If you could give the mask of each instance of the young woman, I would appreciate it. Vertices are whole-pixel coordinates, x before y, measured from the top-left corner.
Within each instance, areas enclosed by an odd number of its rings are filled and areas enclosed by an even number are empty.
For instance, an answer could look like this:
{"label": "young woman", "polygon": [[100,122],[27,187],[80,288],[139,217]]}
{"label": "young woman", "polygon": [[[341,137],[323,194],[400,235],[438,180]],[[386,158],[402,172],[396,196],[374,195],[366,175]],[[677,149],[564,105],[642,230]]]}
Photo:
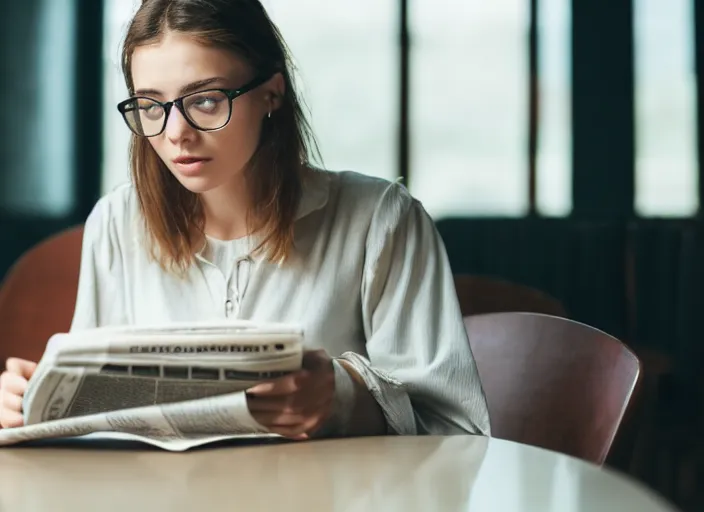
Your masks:
{"label": "young woman", "polygon": [[[72,330],[108,325],[235,318],[303,324],[307,348],[302,372],[255,386],[248,391],[248,404],[254,418],[271,431],[295,439],[323,436],[490,433],[487,406],[461,318],[450,269],[441,240],[424,208],[400,185],[350,172],[329,172],[314,168],[308,160],[315,147],[297,95],[284,42],[258,0],[145,0],[132,21],[125,41],[122,63],[130,97],[117,106],[131,132],[131,182],[102,198],[86,221],[78,295]],[[21,400],[35,363],[10,358],[0,381],[0,426],[7,427],[22,425]]]}

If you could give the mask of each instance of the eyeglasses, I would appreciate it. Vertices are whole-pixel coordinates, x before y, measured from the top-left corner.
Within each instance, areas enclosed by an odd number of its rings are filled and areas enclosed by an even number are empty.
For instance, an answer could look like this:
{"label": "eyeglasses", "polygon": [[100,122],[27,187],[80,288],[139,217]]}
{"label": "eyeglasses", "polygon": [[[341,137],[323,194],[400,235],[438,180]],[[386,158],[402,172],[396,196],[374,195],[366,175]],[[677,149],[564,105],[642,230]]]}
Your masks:
{"label": "eyeglasses", "polygon": [[162,133],[165,129],[169,114],[174,105],[180,111],[190,126],[201,131],[216,131],[226,126],[230,120],[232,113],[232,103],[238,97],[258,87],[269,79],[272,75],[261,75],[238,89],[209,89],[188,94],[168,102],[163,103],[145,96],[136,96],[120,102],[117,107],[130,130],[138,136],[153,137]]}

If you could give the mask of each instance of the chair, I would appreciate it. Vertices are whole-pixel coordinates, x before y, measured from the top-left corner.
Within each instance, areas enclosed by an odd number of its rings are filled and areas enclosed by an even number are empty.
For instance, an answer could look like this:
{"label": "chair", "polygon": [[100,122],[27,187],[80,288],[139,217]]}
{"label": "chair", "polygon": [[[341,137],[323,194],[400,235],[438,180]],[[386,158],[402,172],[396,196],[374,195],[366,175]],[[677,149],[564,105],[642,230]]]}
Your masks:
{"label": "chair", "polygon": [[77,226],[55,235],[41,242],[23,254],[9,270],[0,288],[0,367],[4,366],[5,359],[11,356],[24,358],[36,361],[42,356],[49,337],[58,332],[66,332],[70,327],[75,305],[80,264],[83,227]]}
{"label": "chair", "polygon": [[592,327],[565,318],[533,313],[495,313],[464,317],[465,325],[487,399],[493,436],[545,448],[580,458],[600,465],[604,463],[626,414],[631,414],[641,377],[641,365],[636,355],[617,339]]}
{"label": "chair", "polygon": [[557,316],[566,317],[567,313],[560,301],[542,291],[523,285],[495,278],[484,276],[457,274],[454,278],[455,286],[463,316],[500,312],[529,312],[542,313]]}

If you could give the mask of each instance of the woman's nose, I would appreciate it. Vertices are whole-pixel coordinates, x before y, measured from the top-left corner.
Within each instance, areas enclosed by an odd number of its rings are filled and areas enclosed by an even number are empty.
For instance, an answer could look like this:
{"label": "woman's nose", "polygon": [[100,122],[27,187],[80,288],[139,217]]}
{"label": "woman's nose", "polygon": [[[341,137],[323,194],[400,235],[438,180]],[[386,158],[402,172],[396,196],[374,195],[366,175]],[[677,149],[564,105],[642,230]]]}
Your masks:
{"label": "woman's nose", "polygon": [[173,141],[177,141],[189,135],[193,135],[194,129],[190,125],[183,114],[180,109],[175,106],[170,110],[167,120],[165,131],[167,137]]}

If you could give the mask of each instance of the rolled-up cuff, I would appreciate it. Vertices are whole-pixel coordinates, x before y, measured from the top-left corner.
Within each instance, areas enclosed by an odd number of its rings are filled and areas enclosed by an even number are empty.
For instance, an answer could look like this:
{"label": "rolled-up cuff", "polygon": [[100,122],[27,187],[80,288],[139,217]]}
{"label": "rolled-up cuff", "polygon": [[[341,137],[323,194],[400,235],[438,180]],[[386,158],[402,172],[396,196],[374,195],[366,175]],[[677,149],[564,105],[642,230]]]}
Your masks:
{"label": "rolled-up cuff", "polygon": [[337,436],[344,436],[348,434],[350,420],[354,409],[356,399],[354,382],[348,372],[339,361],[333,359],[335,390],[333,405],[333,409],[329,434]]}
{"label": "rolled-up cuff", "polygon": [[363,380],[367,388],[382,410],[386,420],[388,433],[399,435],[416,435],[417,433],[414,411],[409,397],[402,383],[379,369],[372,367],[370,361],[358,354],[351,352],[347,352],[341,355],[339,359],[343,359],[350,364]]}

